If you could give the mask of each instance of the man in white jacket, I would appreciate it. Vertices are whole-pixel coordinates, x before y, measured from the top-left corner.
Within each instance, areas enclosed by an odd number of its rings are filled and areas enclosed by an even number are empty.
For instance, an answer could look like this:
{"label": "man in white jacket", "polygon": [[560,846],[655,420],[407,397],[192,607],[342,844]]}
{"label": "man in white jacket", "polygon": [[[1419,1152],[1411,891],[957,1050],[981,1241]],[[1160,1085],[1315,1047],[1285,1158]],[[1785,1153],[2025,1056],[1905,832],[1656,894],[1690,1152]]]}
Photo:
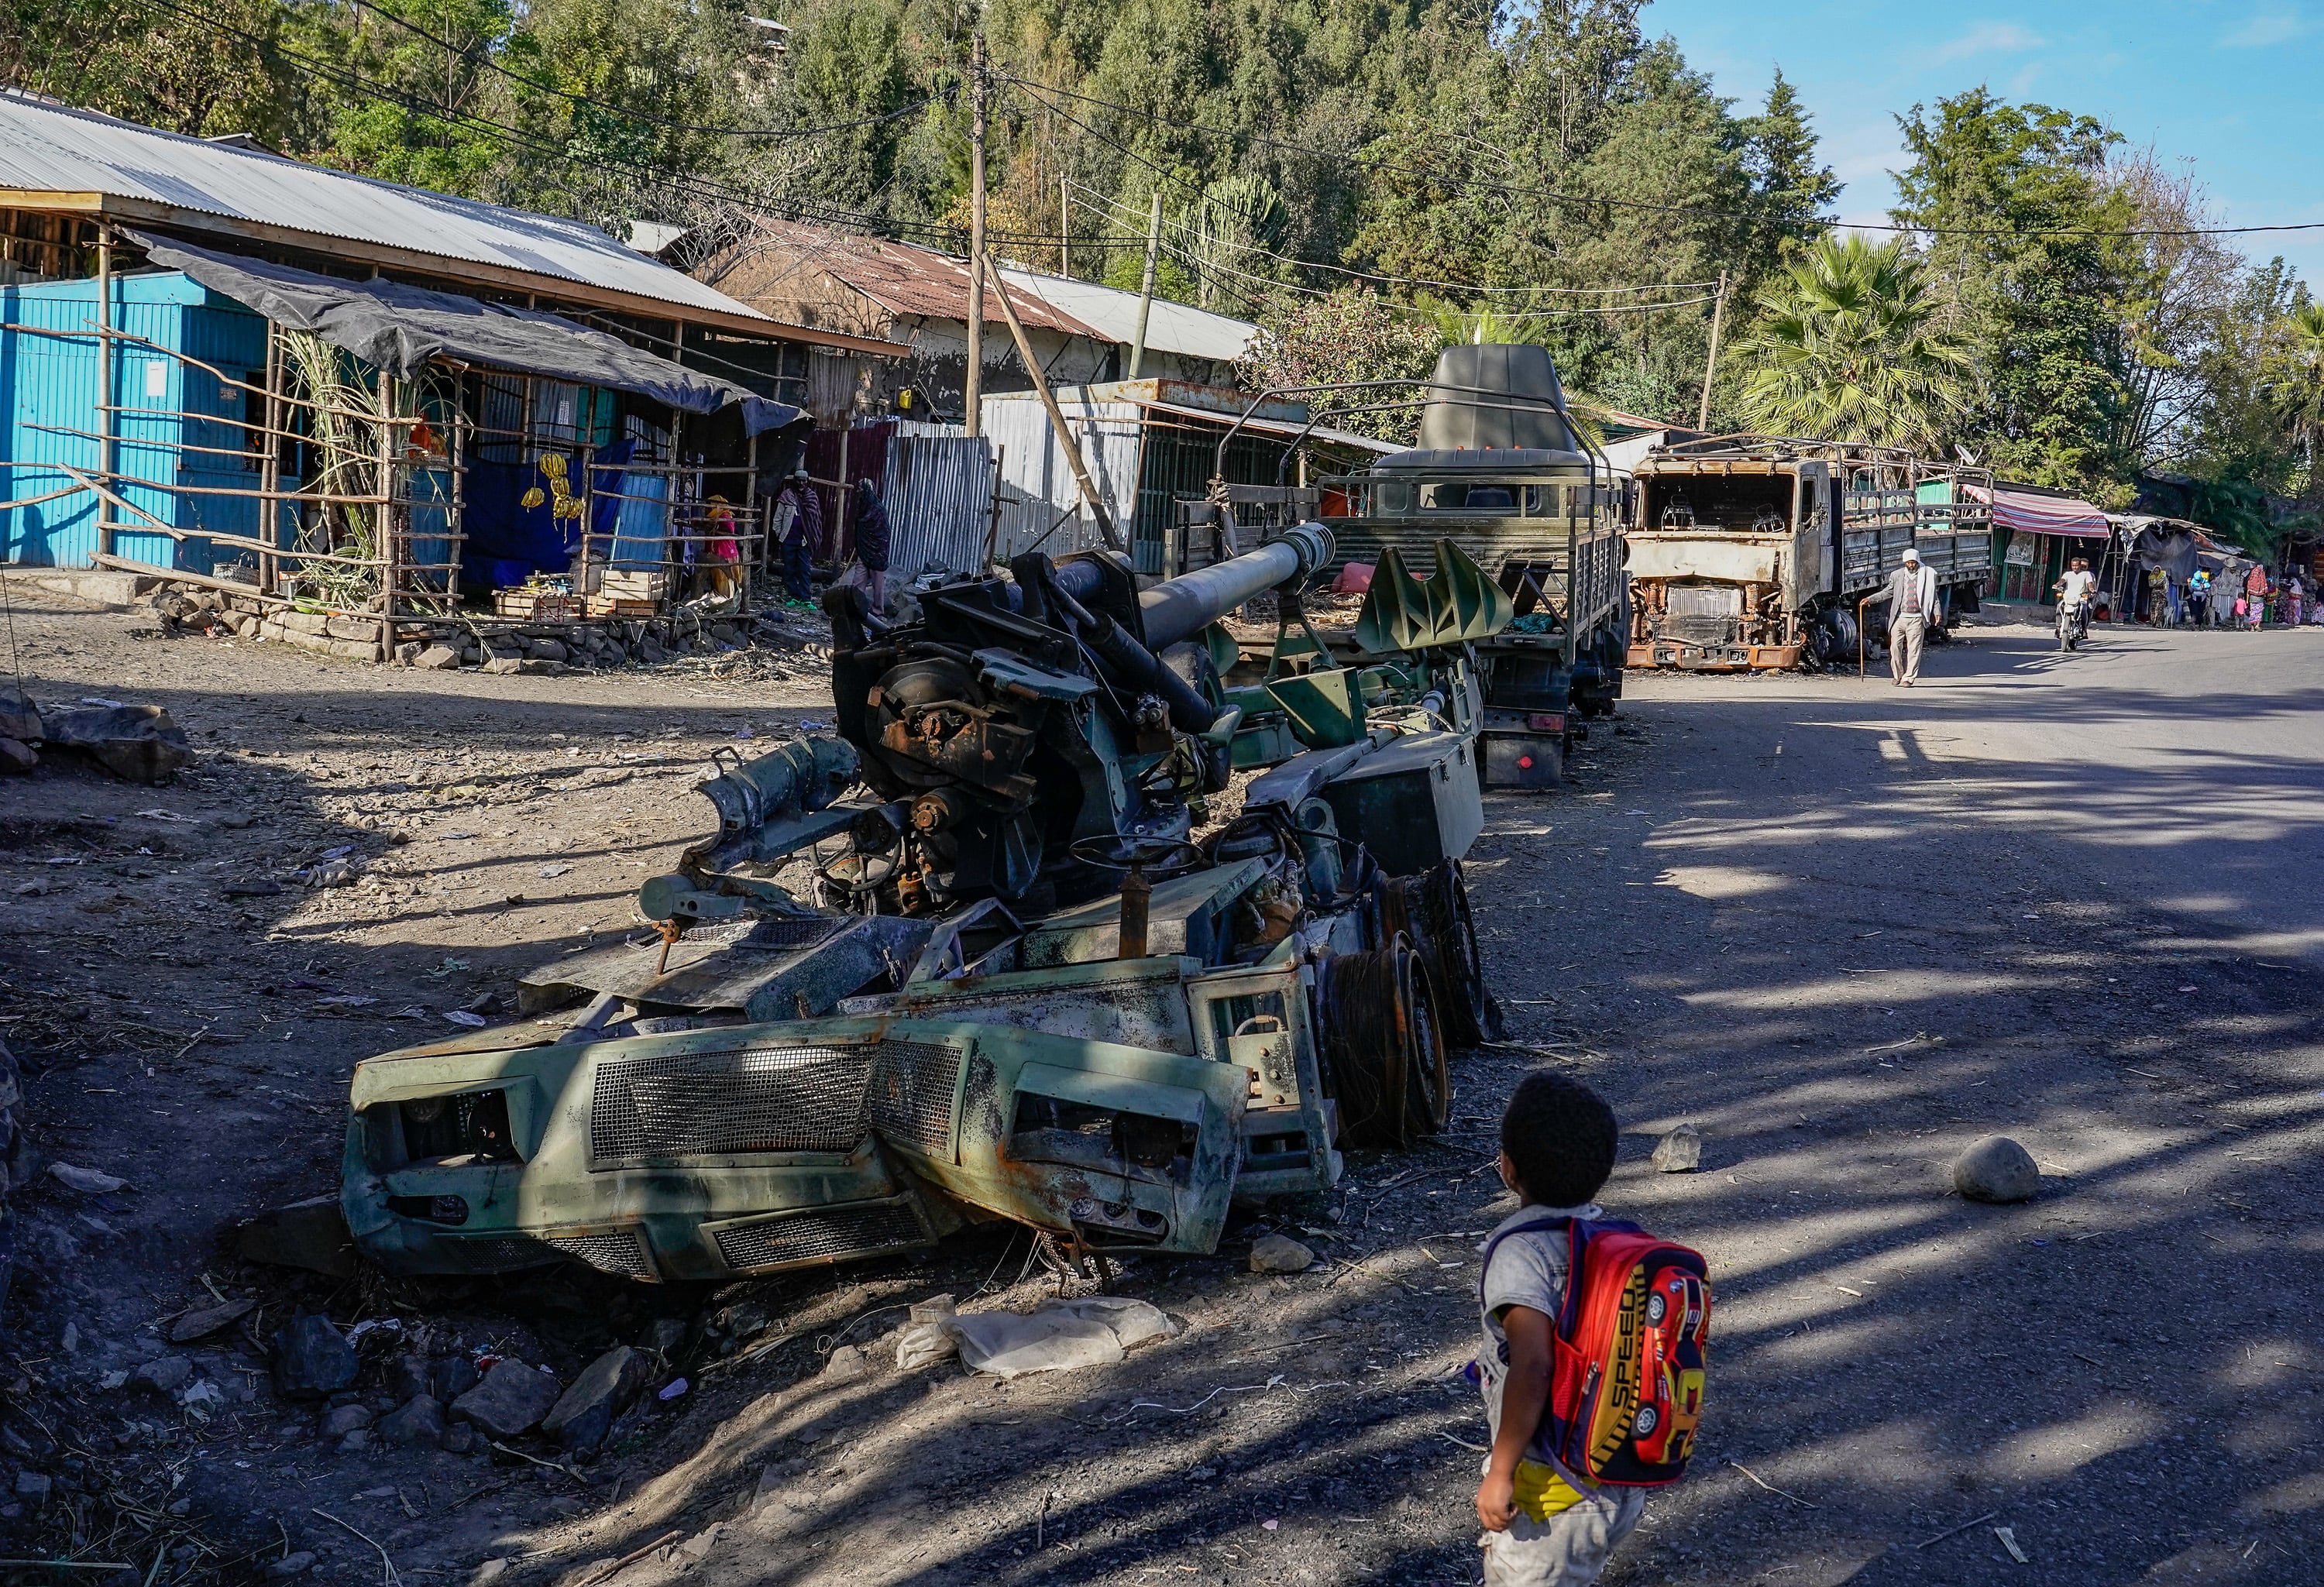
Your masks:
{"label": "man in white jacket", "polygon": [[1899,687],[1912,687],[1917,682],[1927,629],[1937,615],[1937,591],[1933,571],[1923,566],[1916,549],[1905,549],[1902,566],[1892,574],[1885,589],[1868,598],[1868,604],[1889,604],[1889,651],[1893,682]]}

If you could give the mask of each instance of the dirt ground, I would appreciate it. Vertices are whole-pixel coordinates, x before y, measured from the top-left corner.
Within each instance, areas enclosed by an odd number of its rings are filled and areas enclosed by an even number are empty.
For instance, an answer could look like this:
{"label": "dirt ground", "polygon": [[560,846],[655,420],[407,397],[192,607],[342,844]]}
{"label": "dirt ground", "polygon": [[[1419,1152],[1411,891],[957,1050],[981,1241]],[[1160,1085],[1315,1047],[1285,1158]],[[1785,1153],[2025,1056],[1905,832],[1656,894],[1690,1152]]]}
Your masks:
{"label": "dirt ground", "polygon": [[[821,679],[751,660],[601,676],[412,675],[222,640],[155,635],[151,619],[16,601],[18,664],[35,699],[165,704],[200,751],[176,787],[140,789],[64,761],[0,785],[0,1034],[21,1058],[36,1158],[117,1175],[129,1188],[89,1195],[42,1173],[14,1196],[18,1262],[0,1350],[0,1490],[11,1555],[124,1563],[77,1580],[244,1581],[305,1554],[316,1581],[781,1583],[1473,1582],[1480,1407],[1458,1373],[1473,1349],[1476,1239],[1508,1210],[1489,1158],[1501,1099],[1528,1066],[1554,1064],[1605,1089],[1627,1131],[1607,1205],[1707,1253],[1717,1293],[1709,1416],[1693,1476],[1661,1495],[1606,1579],[1618,1584],[2309,1581],[2321,1577],[2316,1149],[2323,1102],[2312,911],[2278,883],[2318,870],[2323,731],[2297,684],[2317,642],[2301,635],[2114,636],[2058,659],[2034,629],[1991,628],[1936,653],[1916,694],[1850,679],[1639,678],[1555,795],[1492,798],[1471,880],[1512,1044],[1462,1060],[1452,1130],[1416,1154],[1360,1158],[1328,1199],[1238,1220],[1217,1259],[1141,1261],[1121,1281],[1185,1324],[1117,1366],[1001,1383],[947,1365],[900,1373],[890,1339],[913,1300],[1021,1306],[1057,1290],[1020,1234],[974,1232],[925,1256],[724,1288],[632,1285],[562,1269],[513,1281],[337,1281],[234,1260],[218,1239],[240,1216],[336,1187],[346,1075],[356,1058],[454,1031],[454,1013],[510,1020],[518,972],[639,930],[630,894],[704,829],[709,807],[687,790],[712,752],[827,719]],[[558,1470],[541,1444],[454,1454],[318,1438],[317,1409],[275,1400],[260,1342],[301,1308],[365,1331],[366,1401],[394,1354],[496,1352],[560,1374],[670,1318],[688,1337],[596,1460]],[[1950,1158],[1997,1130],[2022,1140],[2044,1170],[2034,1202],[1992,1208],[1949,1193]],[[1253,1238],[1289,1232],[1321,1258],[1295,1278],[1242,1271]],[[1660,1133],[1683,1121],[1707,1138],[1700,1170],[1665,1176],[1646,1160]],[[226,1296],[259,1303],[225,1333],[172,1345],[171,1321]],[[361,862],[346,886],[300,883],[327,857]]]}

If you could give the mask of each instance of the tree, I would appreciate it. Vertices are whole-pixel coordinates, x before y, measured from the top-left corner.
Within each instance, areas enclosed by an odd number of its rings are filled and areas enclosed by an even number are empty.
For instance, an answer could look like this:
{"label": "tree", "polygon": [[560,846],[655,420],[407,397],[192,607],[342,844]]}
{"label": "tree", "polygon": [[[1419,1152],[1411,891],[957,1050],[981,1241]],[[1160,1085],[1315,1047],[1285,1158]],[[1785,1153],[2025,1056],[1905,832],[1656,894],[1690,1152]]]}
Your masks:
{"label": "tree", "polygon": [[[1400,312],[1374,292],[1348,290],[1322,297],[1285,293],[1260,318],[1258,334],[1238,367],[1239,380],[1250,390],[1389,380],[1419,380],[1432,373],[1445,339],[1431,323]],[[1307,399],[1316,413],[1342,417],[1346,427],[1383,439],[1409,441],[1418,427],[1416,408],[1361,411],[1364,402],[1418,401],[1420,393],[1411,389],[1325,394]]]}
{"label": "tree", "polygon": [[2093,119],[2041,105],[2012,106],[1980,88],[1938,102],[1933,114],[1918,106],[1897,121],[1913,163],[1896,177],[1901,199],[1891,217],[1919,232],[1944,328],[1965,339],[1976,376],[1960,432],[1991,466],[2017,479],[2074,489],[2109,502],[2126,503],[2130,465],[2120,449],[2129,394],[2108,343],[2125,286],[2122,257],[2109,249],[2108,235],[2127,230],[2135,207],[2103,180],[2113,134]]}
{"label": "tree", "polygon": [[[2324,304],[2301,300],[2277,322],[2275,342],[2265,363],[2265,389],[2297,451],[2304,493],[2313,495],[2318,488],[2319,438],[2324,435]],[[2274,265],[2281,272],[2281,259]]]}
{"label": "tree", "polygon": [[1746,372],[1740,402],[1750,422],[1775,433],[1832,440],[1863,440],[1936,451],[1945,424],[1968,408],[1964,377],[1970,357],[1960,337],[1935,325],[1938,311],[1922,266],[1901,239],[1876,247],[1852,235],[1843,239],[1822,238],[1801,251],[1776,284],[1760,299],[1761,318],[1735,347],[1736,364]]}

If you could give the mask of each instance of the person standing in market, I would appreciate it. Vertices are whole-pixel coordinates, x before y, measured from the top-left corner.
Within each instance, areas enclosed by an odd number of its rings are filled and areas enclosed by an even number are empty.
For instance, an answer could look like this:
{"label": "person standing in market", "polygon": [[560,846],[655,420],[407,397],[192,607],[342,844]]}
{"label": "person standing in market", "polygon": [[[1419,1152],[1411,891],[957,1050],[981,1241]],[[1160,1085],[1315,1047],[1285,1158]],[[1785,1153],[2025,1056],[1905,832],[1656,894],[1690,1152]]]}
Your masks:
{"label": "person standing in market", "polygon": [[2249,629],[2255,631],[2261,629],[2269,586],[2268,577],[2262,567],[2255,564],[2243,582],[2246,605],[2246,623]]}
{"label": "person standing in market", "polygon": [[865,589],[871,609],[877,614],[886,612],[886,575],[889,568],[891,531],[887,511],[873,482],[867,477],[858,482],[858,500],[854,528],[855,558],[865,576]]}
{"label": "person standing in market", "polygon": [[2209,627],[2212,586],[2212,577],[2209,571],[2199,567],[2190,577],[2188,592],[2188,603],[2191,612],[2193,625],[2199,628]]}
{"label": "person standing in market", "polygon": [[821,543],[822,511],[819,492],[812,485],[804,466],[788,475],[775,502],[773,529],[782,555],[782,575],[788,598],[804,603],[812,599],[812,557],[814,549]]}
{"label": "person standing in market", "polygon": [[1899,687],[1916,685],[1928,628],[1936,613],[1936,587],[1933,571],[1923,566],[1916,549],[1908,547],[1903,553],[1904,560],[1880,592],[1869,597],[1868,604],[1886,604],[1889,606],[1888,634],[1892,682]]}

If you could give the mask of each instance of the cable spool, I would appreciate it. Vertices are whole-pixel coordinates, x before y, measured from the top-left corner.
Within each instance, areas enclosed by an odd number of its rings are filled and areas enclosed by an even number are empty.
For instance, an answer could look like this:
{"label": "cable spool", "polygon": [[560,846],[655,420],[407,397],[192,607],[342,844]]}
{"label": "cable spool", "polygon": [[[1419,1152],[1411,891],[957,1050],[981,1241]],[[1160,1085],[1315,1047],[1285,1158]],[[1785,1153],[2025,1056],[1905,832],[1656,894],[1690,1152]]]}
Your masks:
{"label": "cable spool", "polygon": [[1501,1010],[1489,991],[1464,881],[1457,860],[1448,860],[1425,872],[1388,881],[1383,897],[1383,930],[1407,937],[1426,969],[1447,1043],[1457,1049],[1471,1049],[1485,1039],[1499,1040],[1503,1029]]}
{"label": "cable spool", "polygon": [[1327,1087],[1340,1105],[1342,1143],[1353,1148],[1407,1148],[1418,1138],[1443,1130],[1449,1116],[1451,1084],[1444,1049],[1424,964],[1401,937],[1384,950],[1334,955],[1320,966]]}

